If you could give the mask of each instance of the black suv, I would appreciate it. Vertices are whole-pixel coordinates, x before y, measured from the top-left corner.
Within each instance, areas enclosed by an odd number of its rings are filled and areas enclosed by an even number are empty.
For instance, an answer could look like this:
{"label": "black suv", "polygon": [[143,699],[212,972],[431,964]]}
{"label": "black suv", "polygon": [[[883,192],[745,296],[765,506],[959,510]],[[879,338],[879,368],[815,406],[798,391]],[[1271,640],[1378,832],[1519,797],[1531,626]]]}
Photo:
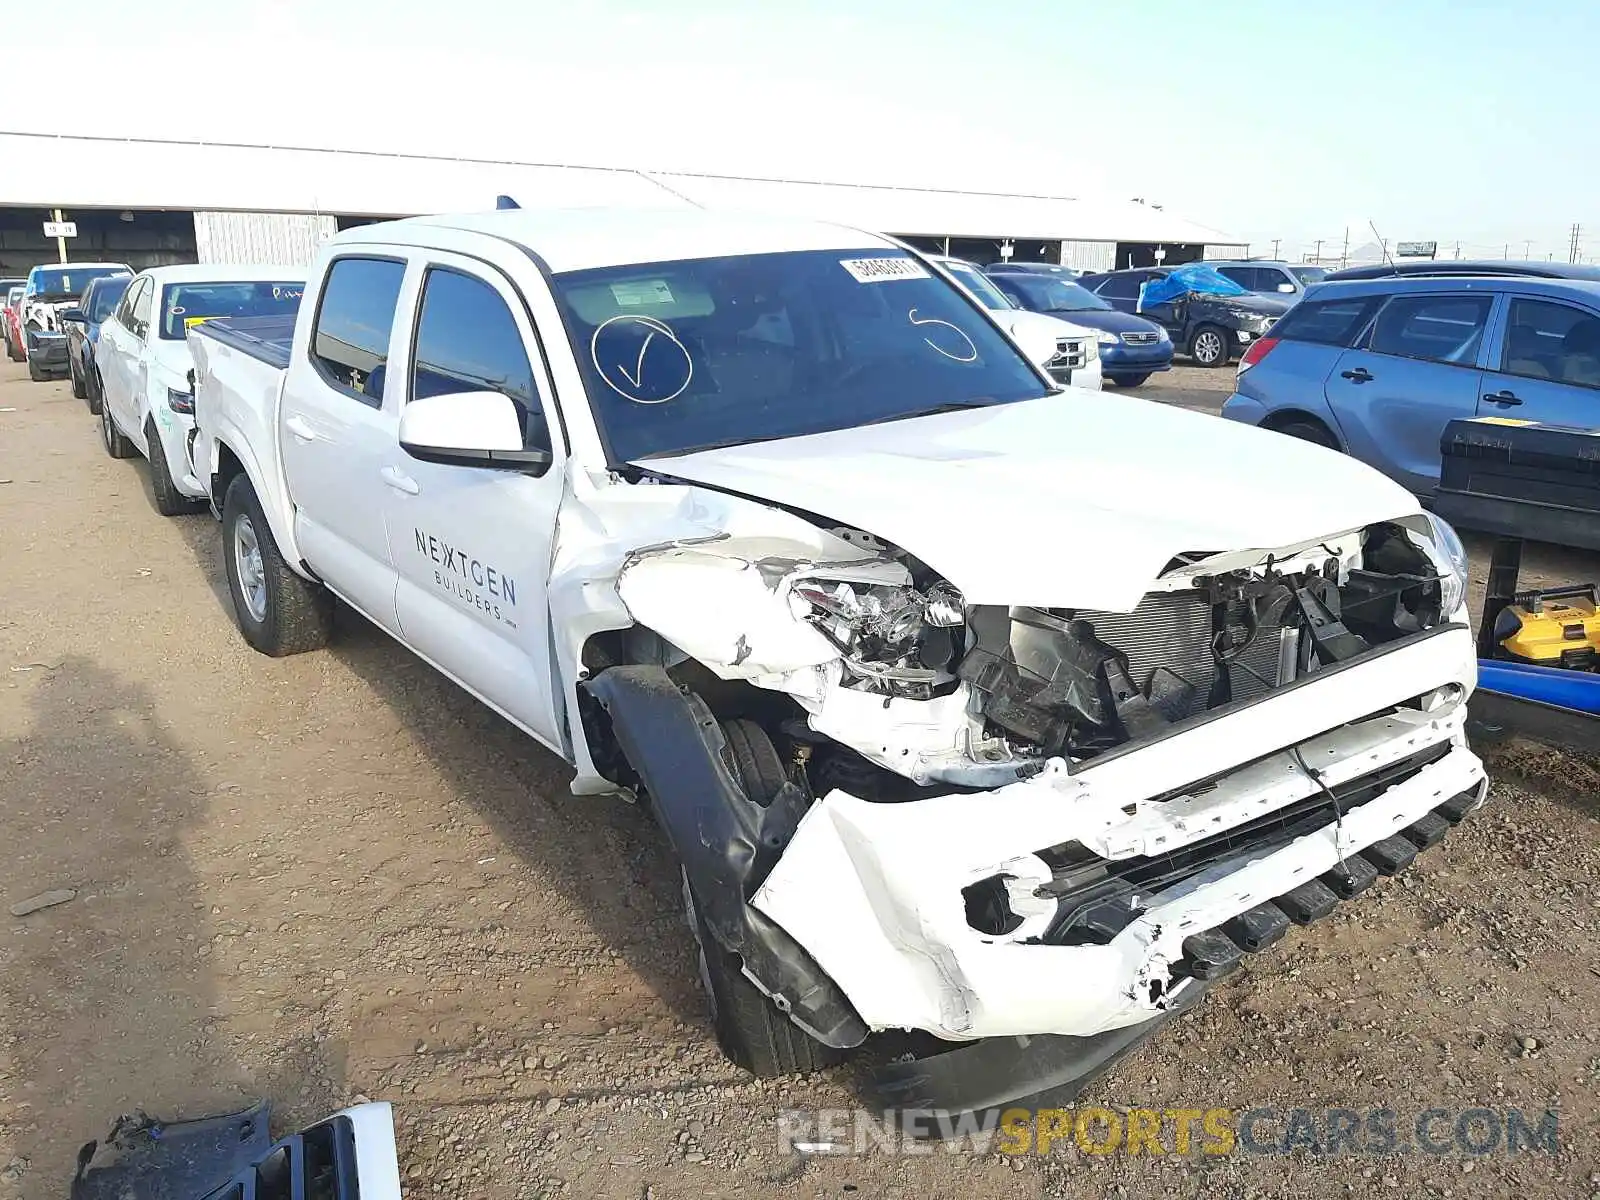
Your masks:
{"label": "black suv", "polygon": [[1266,296],[1253,294],[1226,296],[1190,292],[1171,301],[1138,308],[1141,285],[1170,274],[1170,266],[1124,270],[1084,276],[1077,281],[1119,310],[1141,316],[1164,325],[1175,345],[1202,367],[1220,367],[1241,356],[1251,343],[1266,333],[1291,304]]}

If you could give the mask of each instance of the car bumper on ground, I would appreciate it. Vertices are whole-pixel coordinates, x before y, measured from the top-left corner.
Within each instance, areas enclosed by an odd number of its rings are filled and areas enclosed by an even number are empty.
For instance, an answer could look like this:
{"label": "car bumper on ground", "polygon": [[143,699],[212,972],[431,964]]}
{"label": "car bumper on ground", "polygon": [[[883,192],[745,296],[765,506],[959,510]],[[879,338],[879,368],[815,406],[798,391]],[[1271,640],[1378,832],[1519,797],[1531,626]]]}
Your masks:
{"label": "car bumper on ground", "polygon": [[1145,346],[1107,345],[1100,346],[1100,358],[1103,374],[1114,379],[1122,376],[1132,376],[1158,372],[1170,369],[1174,352],[1173,344],[1169,341]]}
{"label": "car bumper on ground", "polygon": [[[1463,624],[1437,629],[1160,740],[1073,768],[1057,761],[1038,776],[988,792],[934,797],[903,805],[873,804],[836,790],[812,807],[752,903],[796,939],[843,990],[869,1027],[920,1029],[952,1041],[1046,1035],[1091,1038],[1159,1019],[1213,970],[1196,958],[1219,953],[1206,935],[1220,928],[1249,950],[1289,908],[1314,909],[1343,861],[1390,845],[1444,804],[1481,795],[1484,770],[1462,733],[1475,667],[1472,636]],[[1003,896],[1009,925],[1004,931],[975,925],[973,898],[981,888]],[[1313,778],[1288,751],[1294,745],[1317,768]],[[1420,694],[1436,697],[1429,709],[1405,707]],[[1092,896],[1072,880],[1093,879]]]}

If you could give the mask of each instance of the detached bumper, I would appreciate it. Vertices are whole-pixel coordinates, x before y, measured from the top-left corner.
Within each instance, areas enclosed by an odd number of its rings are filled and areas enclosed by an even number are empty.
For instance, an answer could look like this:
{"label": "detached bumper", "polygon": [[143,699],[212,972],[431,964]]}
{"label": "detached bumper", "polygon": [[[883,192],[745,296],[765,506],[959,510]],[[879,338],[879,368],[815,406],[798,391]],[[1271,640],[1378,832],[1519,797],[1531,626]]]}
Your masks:
{"label": "detached bumper", "polygon": [[[1471,633],[1453,624],[1319,673],[1243,707],[1182,727],[1160,740],[1068,770],[1059,759],[1037,777],[985,793],[942,796],[901,805],[873,804],[836,790],[809,810],[752,904],[796,939],[841,988],[869,1027],[920,1029],[951,1040],[1046,1035],[1085,1038],[1150,1022],[1168,1011],[1208,976],[1190,940],[1269,905],[1422,821],[1437,807],[1481,789],[1485,772],[1461,732],[1476,668]],[[1318,773],[1313,779],[1284,748],[1297,745]],[[1347,798],[1326,809],[1324,786]],[[1432,708],[1402,707],[1426,693]],[[1247,942],[1261,933],[1237,925]]]}
{"label": "detached bumper", "polygon": [[68,353],[67,340],[64,334],[27,331],[25,335],[27,357],[32,361],[44,367],[55,369],[66,369],[68,365]]}

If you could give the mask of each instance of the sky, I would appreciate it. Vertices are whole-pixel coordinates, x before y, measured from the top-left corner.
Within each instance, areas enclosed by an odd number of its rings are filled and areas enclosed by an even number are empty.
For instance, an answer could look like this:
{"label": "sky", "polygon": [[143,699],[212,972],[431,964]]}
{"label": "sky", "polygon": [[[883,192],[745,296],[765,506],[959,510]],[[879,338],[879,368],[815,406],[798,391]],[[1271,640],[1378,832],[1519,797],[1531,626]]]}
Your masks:
{"label": "sky", "polygon": [[1299,0],[1002,0],[764,0],[524,0],[260,0],[247,4],[192,0],[75,0],[71,49],[50,22],[9,23],[6,60],[15,67],[37,53],[78,73],[147,73],[148,88],[63,90],[59,103],[8,106],[0,131],[86,133],[401,151],[531,161],[1147,200],[1291,259],[1377,240],[1438,240],[1442,257],[1536,256],[1566,260],[1571,224],[1583,225],[1579,257],[1600,259],[1600,133],[1587,102],[1600,39],[1600,4],[1546,0]]}

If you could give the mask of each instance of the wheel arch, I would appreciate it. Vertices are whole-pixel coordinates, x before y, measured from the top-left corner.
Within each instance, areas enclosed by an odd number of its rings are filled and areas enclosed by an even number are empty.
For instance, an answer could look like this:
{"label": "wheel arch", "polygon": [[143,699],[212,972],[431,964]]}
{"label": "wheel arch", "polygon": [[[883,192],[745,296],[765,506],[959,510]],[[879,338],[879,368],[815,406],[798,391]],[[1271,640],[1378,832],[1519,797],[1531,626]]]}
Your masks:
{"label": "wheel arch", "polygon": [[1336,448],[1343,452],[1349,451],[1346,442],[1337,426],[1324,415],[1304,408],[1293,407],[1274,410],[1260,422],[1260,427],[1282,433],[1285,427],[1294,424],[1310,424],[1326,430]]}

